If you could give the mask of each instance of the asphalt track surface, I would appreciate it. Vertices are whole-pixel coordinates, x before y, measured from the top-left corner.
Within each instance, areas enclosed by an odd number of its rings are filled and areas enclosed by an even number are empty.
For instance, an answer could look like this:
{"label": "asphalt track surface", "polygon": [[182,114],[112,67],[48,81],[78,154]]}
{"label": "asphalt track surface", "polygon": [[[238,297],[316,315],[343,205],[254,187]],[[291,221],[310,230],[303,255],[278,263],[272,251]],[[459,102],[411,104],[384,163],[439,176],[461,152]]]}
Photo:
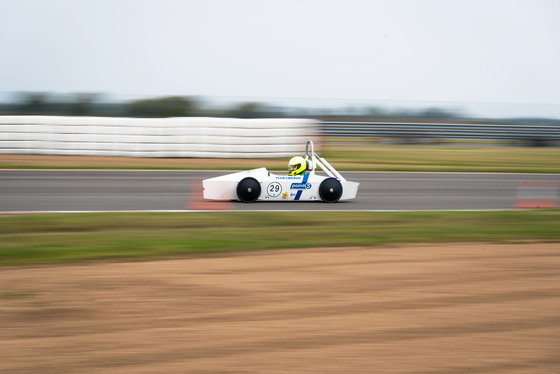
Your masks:
{"label": "asphalt track surface", "polygon": [[[346,179],[360,183],[357,199],[330,204],[319,202],[260,202],[249,204],[238,202],[221,203],[201,200],[201,180],[229,173],[222,171],[112,171],[78,170],[0,170],[0,212],[83,211],[144,211],[148,210],[169,211],[219,209],[246,211],[264,210],[315,211],[333,210],[346,211],[425,210],[497,210],[514,208],[520,197],[557,199],[559,174],[550,174],[434,173],[372,172],[343,172]],[[528,181],[546,181],[556,187],[524,188],[522,183]]]}

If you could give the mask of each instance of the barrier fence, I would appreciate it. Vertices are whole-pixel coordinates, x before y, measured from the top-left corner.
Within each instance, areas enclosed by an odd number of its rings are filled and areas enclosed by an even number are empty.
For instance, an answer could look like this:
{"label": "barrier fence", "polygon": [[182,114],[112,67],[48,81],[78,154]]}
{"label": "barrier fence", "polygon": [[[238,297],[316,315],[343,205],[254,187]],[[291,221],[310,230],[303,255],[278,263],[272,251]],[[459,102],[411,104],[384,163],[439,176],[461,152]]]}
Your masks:
{"label": "barrier fence", "polygon": [[0,116],[0,153],[16,154],[79,155],[144,157],[249,158],[264,158],[289,157],[304,152],[306,141],[313,140],[319,145],[320,136],[393,138],[409,140],[424,139],[459,139],[515,141],[537,146],[558,144],[560,140],[560,123],[545,125],[460,124],[442,123],[355,122],[323,122],[306,119],[247,119],[190,117],[145,119],[141,118],[76,117],[58,116]]}
{"label": "barrier fence", "polygon": [[221,118],[164,118],[150,119],[128,118],[43,116],[0,116],[0,153],[19,154],[76,155],[146,157],[254,158],[290,157],[305,152],[305,145],[308,140],[316,140],[319,133],[319,123],[313,120],[297,119],[243,119]]}
{"label": "barrier fence", "polygon": [[447,123],[420,123],[386,122],[322,122],[323,134],[327,136],[352,137],[370,137],[412,139],[421,139],[476,140],[488,140],[513,141],[535,146],[551,145],[560,141],[560,122],[551,125],[493,124],[469,124]]}

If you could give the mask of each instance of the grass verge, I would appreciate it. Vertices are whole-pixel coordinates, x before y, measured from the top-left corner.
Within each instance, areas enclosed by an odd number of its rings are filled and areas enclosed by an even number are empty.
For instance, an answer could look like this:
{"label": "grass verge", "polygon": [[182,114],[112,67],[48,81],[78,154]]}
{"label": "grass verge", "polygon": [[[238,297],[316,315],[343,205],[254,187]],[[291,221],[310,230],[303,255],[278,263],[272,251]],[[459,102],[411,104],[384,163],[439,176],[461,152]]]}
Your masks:
{"label": "grass verge", "polygon": [[138,260],[195,254],[200,255],[236,251],[293,248],[367,246],[394,243],[477,242],[560,241],[560,209],[546,210],[479,212],[299,212],[295,213],[277,212],[163,213],[112,213],[19,215],[0,217],[0,266],[45,264],[113,260]]}
{"label": "grass verge", "polygon": [[[560,148],[553,148],[481,146],[407,146],[360,144],[345,144],[341,145],[326,143],[318,153],[325,158],[340,171],[400,171],[451,172],[500,172],[523,173],[560,173]],[[246,170],[264,166],[271,170],[286,170],[288,159],[188,159],[65,156],[0,155],[0,169],[116,169],[149,170]]]}
{"label": "grass verge", "polygon": [[349,148],[345,146],[327,146],[329,162],[341,169],[352,170],[407,171],[471,172],[500,172],[523,173],[560,173],[560,148],[499,147],[473,146],[390,146],[356,145]]}

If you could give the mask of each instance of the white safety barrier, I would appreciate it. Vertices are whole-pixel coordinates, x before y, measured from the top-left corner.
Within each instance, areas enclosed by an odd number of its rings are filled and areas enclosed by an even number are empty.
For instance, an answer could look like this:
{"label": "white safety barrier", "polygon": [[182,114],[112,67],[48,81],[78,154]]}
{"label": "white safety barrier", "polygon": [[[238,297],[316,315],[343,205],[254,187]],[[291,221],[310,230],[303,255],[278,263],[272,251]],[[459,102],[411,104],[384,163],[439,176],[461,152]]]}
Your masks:
{"label": "white safety barrier", "polygon": [[259,158],[290,157],[304,152],[307,140],[317,140],[320,127],[318,121],[301,119],[258,119],[202,118],[193,117],[148,119],[140,118],[72,117],[60,116],[0,116],[0,153],[10,154],[83,155],[106,156],[151,157],[234,158]]}

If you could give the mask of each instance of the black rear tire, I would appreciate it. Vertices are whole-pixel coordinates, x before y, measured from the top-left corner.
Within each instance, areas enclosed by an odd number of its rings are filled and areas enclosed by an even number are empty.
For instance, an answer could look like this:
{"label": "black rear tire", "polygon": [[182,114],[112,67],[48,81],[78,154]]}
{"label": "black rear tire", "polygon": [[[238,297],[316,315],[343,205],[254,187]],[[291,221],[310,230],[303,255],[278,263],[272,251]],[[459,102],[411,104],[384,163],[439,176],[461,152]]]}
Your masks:
{"label": "black rear tire", "polygon": [[247,203],[251,203],[257,200],[261,193],[261,188],[260,184],[256,179],[251,177],[247,177],[240,181],[237,186],[236,192],[239,199],[243,202]]}
{"label": "black rear tire", "polygon": [[321,198],[324,202],[331,203],[335,203],[341,198],[343,190],[341,183],[337,179],[333,178],[329,178],[324,180],[321,184],[319,188],[319,194]]}

